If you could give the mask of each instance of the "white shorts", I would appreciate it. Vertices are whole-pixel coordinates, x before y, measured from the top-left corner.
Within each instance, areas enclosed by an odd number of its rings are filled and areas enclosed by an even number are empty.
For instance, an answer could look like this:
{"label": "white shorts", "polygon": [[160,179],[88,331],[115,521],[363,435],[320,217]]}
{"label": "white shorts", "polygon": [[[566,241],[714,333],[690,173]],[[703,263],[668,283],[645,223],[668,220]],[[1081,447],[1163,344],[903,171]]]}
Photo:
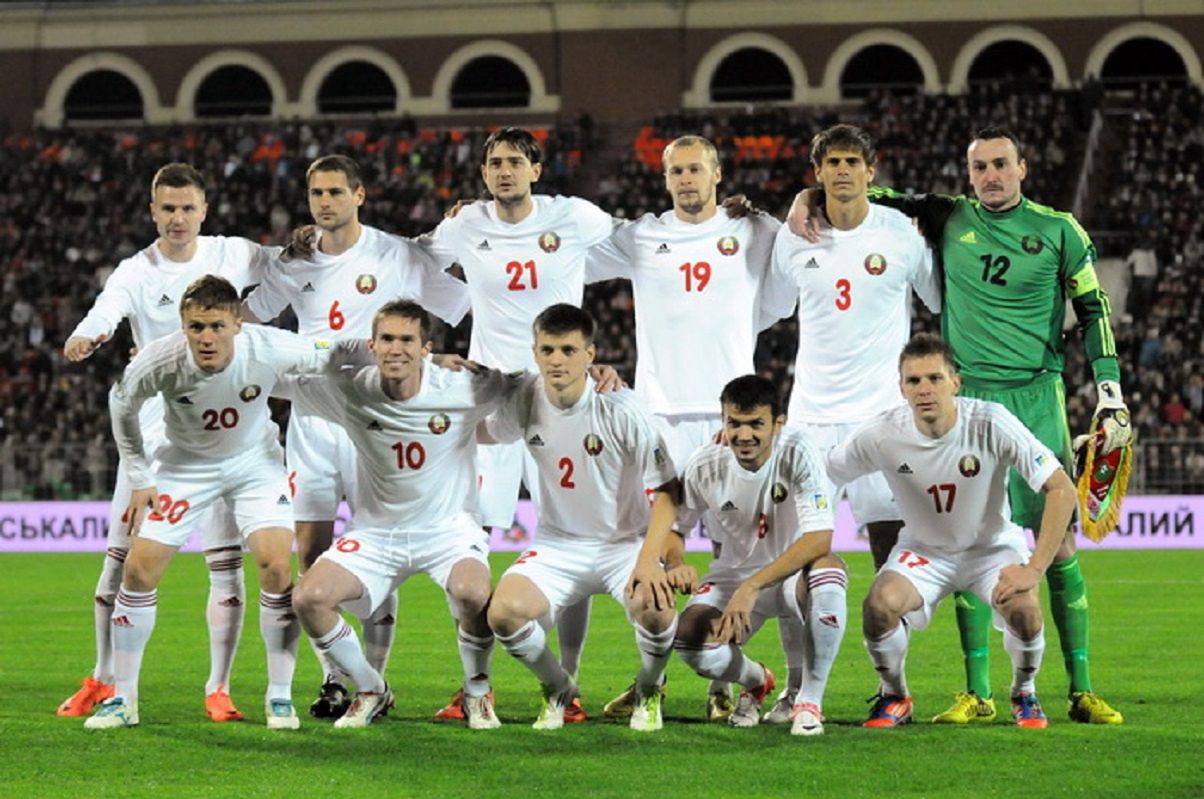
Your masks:
{"label": "white shorts", "polygon": [[[842,491],[847,493],[854,518],[860,524],[887,521],[899,521],[902,517],[884,477],[880,470],[858,478],[847,485],[838,486],[829,479],[826,473],[821,478],[832,502],[838,502]],[[805,431],[809,441],[817,452],[822,462],[833,449],[844,441],[861,424],[853,423],[823,424],[804,422],[794,422],[789,425]]]}
{"label": "white shorts", "polygon": [[669,415],[654,414],[653,419],[669,450],[669,455],[679,475],[683,474],[687,463],[692,454],[700,447],[712,441],[716,433],[722,429],[722,416],[718,414],[691,414]]}
{"label": "white shorts", "polygon": [[367,528],[348,532],[320,556],[319,560],[325,559],[342,567],[355,576],[365,588],[360,598],[343,604],[344,609],[362,618],[366,618],[409,577],[418,573],[425,573],[446,592],[452,568],[461,560],[470,559],[478,561],[488,567],[488,536],[472,519],[466,519],[440,531],[409,531],[398,529]]}
{"label": "white shorts", "polygon": [[[749,637],[757,632],[768,618],[792,618],[802,624],[806,621],[799,607],[796,595],[798,583],[802,576],[802,571],[793,574],[779,584],[760,591],[752,613],[752,630]],[[729,600],[742,583],[758,570],[743,572],[727,569],[714,569],[706,575],[705,579],[688,602],[686,608],[698,605],[716,608],[721,612],[725,609]]]}
{"label": "white shorts", "polygon": [[[1025,564],[1029,559],[1029,552],[1020,544],[1001,544],[990,547],[974,548],[953,556],[931,552],[901,540],[892,550],[881,570],[894,572],[906,578],[917,590],[923,601],[922,607],[907,614],[906,621],[917,630],[926,628],[941,600],[950,593],[957,591],[970,591],[988,605],[1002,569],[1007,566]],[[1005,629],[1002,617],[996,611],[993,625],[999,630]]]}
{"label": "white shorts", "polygon": [[286,437],[287,464],[294,489],[294,514],[298,521],[334,521],[339,504],[345,495],[353,512],[356,474],[356,455],[354,446],[341,426],[318,416],[301,414],[294,412],[289,421]]}
{"label": "white shorts", "polygon": [[[229,506],[224,500],[219,500],[199,513],[192,516],[192,521],[188,526],[188,531],[200,530],[202,549],[206,551],[231,548],[242,548],[243,540]],[[129,505],[131,490],[123,462],[119,462],[114,492],[110,512],[107,546],[112,549],[128,549],[130,545],[128,520],[125,515]]]}
{"label": "white shorts", "polygon": [[202,518],[205,511],[224,499],[228,505],[241,538],[245,539],[258,530],[275,527],[293,530],[293,508],[287,476],[280,458],[279,447],[272,446],[274,451],[255,450],[223,461],[204,461],[181,465],[155,463],[152,472],[159,495],[159,506],[145,516],[139,536],[178,548],[186,542],[196,520]]}
{"label": "white shorts", "polygon": [[548,617],[540,621],[546,626],[554,624],[561,610],[595,594],[609,594],[626,609],[625,589],[638,557],[643,539],[637,538],[611,543],[584,541],[546,536],[522,554],[502,575],[518,574],[530,579],[548,600],[550,607]]}
{"label": "white shorts", "polygon": [[538,476],[537,468],[527,449],[524,441],[477,446],[477,465],[480,508],[483,526],[509,529],[514,522],[520,482],[525,483],[534,504],[538,508]]}

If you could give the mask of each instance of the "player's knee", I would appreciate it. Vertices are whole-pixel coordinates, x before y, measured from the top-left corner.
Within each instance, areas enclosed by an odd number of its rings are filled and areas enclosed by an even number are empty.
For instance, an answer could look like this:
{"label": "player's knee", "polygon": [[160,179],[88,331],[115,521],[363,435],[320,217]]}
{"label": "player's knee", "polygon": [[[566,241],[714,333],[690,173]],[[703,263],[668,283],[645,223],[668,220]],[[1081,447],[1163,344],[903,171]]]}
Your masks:
{"label": "player's knee", "polygon": [[668,630],[672,625],[677,612],[672,608],[660,610],[650,603],[643,613],[635,615],[637,623],[651,634],[658,634]]}
{"label": "player's knee", "polygon": [[706,614],[694,613],[686,611],[679,619],[674,641],[674,647],[694,648],[704,645],[711,632],[711,620]]}
{"label": "player's knee", "polygon": [[464,619],[479,616],[486,608],[489,603],[491,595],[491,588],[487,580],[469,578],[450,581],[448,588],[449,594],[457,607],[459,618]]}
{"label": "player's knee", "polygon": [[836,553],[829,553],[815,560],[811,566],[811,570],[822,569],[838,569],[847,573],[847,566],[844,560]]}
{"label": "player's knee", "polygon": [[999,611],[1014,634],[1024,640],[1030,640],[1040,632],[1043,626],[1043,618],[1040,606],[1033,597],[1023,597],[1011,600],[999,607]]}
{"label": "player's knee", "polygon": [[261,590],[271,593],[281,593],[287,590],[291,582],[291,565],[289,559],[273,559],[259,565],[259,579]]}
{"label": "player's knee", "polygon": [[512,594],[494,595],[488,607],[487,620],[490,627],[497,635],[508,636],[512,635],[529,620],[529,616],[525,613],[526,604]]}

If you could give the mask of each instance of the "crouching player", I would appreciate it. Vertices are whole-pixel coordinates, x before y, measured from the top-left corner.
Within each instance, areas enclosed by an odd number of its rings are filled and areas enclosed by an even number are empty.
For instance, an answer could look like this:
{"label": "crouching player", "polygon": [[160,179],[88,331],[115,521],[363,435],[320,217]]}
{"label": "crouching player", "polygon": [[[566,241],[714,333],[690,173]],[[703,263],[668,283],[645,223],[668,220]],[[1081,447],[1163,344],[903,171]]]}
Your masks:
{"label": "crouching player", "polygon": [[[155,624],[158,584],[170,560],[189,535],[193,519],[222,498],[227,502],[255,561],[260,583],[260,630],[266,646],[268,679],[265,709],[269,729],[295,729],[299,726],[290,695],[300,629],[291,607],[292,502],[275,424],[270,419],[267,400],[278,381],[288,373],[321,370],[331,361],[328,353],[284,330],[241,324],[239,295],[232,283],[208,274],[189,285],[180,302],[183,331],[154,340],[138,353],[110,393],[109,408],[116,441],[132,487],[129,510],[131,546],[111,619],[116,690],[84,724],[90,730],[138,725],[138,682],[143,654]],[[142,403],[161,393],[165,409],[166,442],[152,454],[146,453],[138,420]]]}
{"label": "crouching player", "polygon": [[445,591],[458,622],[457,635],[464,676],[466,720],[472,730],[500,727],[490,695],[490,662],[495,639],[484,616],[491,590],[487,540],[478,511],[476,468],[477,426],[519,383],[491,369],[476,375],[440,367],[425,359],[431,349],[429,316],[417,303],[398,299],[383,306],[373,319],[370,348],[377,364],[361,369],[298,379],[293,390],[321,415],[343,426],[355,447],[357,503],[348,532],[305,573],[294,596],[294,606],[317,648],[355,681],[358,693],[335,727],[365,727],[394,704],[392,690],[367,659],[354,630],[339,613],[340,607],[366,619],[412,574],[425,573]]}
{"label": "crouching player", "polygon": [[706,513],[713,538],[721,544],[720,552],[680,618],[674,647],[683,660],[701,676],[740,684],[743,689],[728,724],[743,728],[758,724],[762,701],[776,686],[769,668],[745,657],[740,648],[768,618],[792,616],[805,624],[803,679],[791,714],[793,735],[823,734],[822,700],[828,676],[845,631],[847,615],[847,576],[844,562],[830,551],[834,516],[824,489],[823,465],[800,429],[782,430],[781,400],[771,382],[751,374],[728,382],[720,396],[726,444],[707,444],[693,454],[682,476],[684,514]]}
{"label": "crouching player", "polygon": [[[538,543],[520,556],[501,578],[489,609],[489,623],[505,649],[533,671],[543,688],[544,706],[534,725],[537,729],[558,729],[564,724],[564,708],[577,693],[574,681],[548,647],[545,633],[562,610],[593,594],[609,594],[624,605],[633,624],[642,664],[636,679],[639,702],[630,719],[631,728],[648,732],[662,728],[662,683],[677,624],[674,596],[660,558],[675,519],[679,484],[665,445],[649,417],[626,389],[599,395],[587,373],[595,354],[595,322],[587,312],[566,303],[547,307],[534,321],[535,358],[540,374],[526,377],[510,403],[486,423],[489,434],[496,441],[524,440],[537,468],[540,500]],[[644,485],[657,486],[650,515]]]}
{"label": "crouching player", "polygon": [[[871,587],[863,608],[864,643],[880,679],[880,689],[866,726],[885,728],[911,722],[913,705],[903,672],[910,627],[925,628],[940,601],[952,591],[970,591],[994,608],[995,625],[1004,631],[1004,645],[1013,663],[1012,712],[1019,727],[1042,728],[1048,723],[1035,694],[1035,679],[1045,648],[1042,614],[1036,588],[1055,555],[1075,505],[1075,487],[1053,453],[1033,436],[1007,409],[997,403],[955,396],[961,385],[950,347],[932,334],[918,334],[904,347],[899,362],[901,391],[908,403],[883,413],[860,428],[828,455],[827,470],[835,482],[845,482],[875,471],[882,471],[897,501],[905,524],[897,542]],[[1011,468],[1033,489],[1046,495],[1036,550],[1029,554],[1023,532],[1009,517],[1006,481]]]}

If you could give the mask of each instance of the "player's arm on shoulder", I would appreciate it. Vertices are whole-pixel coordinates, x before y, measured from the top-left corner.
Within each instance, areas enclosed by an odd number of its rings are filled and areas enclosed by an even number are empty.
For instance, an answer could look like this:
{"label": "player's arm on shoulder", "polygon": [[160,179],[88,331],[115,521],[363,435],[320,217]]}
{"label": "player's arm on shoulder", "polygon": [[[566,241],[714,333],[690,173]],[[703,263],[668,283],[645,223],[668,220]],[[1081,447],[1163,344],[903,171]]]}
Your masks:
{"label": "player's arm on shoulder", "polygon": [[870,186],[866,194],[871,202],[898,210],[915,221],[922,236],[934,247],[940,247],[945,227],[950,217],[956,209],[959,198],[953,196],[933,193],[907,194],[898,192],[888,187],[878,186]]}
{"label": "player's arm on shoulder", "polygon": [[584,264],[585,276],[584,280],[586,284],[614,279],[631,277],[634,258],[635,236],[637,221],[617,220],[609,235],[588,247]]}
{"label": "player's arm on shoulder", "polygon": [[245,321],[253,323],[266,323],[277,317],[289,304],[287,289],[288,278],[284,272],[285,267],[278,258],[263,265],[260,274],[260,280],[244,300],[242,304],[242,317]]}
{"label": "player's arm on shoulder", "polygon": [[528,372],[509,376],[515,383],[495,410],[477,426],[477,440],[484,444],[505,443],[521,440],[524,436],[530,415],[534,393],[537,389],[537,376]]}
{"label": "player's arm on shoulder", "polygon": [[874,463],[873,454],[874,434],[869,426],[863,426],[855,431],[840,444],[829,451],[824,462],[824,467],[831,481],[837,484],[847,484],[858,477],[880,470],[880,466]]}

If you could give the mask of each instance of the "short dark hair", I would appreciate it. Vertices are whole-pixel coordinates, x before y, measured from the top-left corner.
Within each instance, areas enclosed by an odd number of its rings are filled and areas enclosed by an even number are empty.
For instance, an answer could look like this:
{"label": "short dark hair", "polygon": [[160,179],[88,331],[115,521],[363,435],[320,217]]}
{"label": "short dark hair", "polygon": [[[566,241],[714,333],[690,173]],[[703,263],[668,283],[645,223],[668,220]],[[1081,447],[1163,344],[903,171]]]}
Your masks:
{"label": "short dark hair", "polygon": [[872,137],[864,130],[856,126],[845,124],[839,124],[821,131],[813,137],[810,149],[810,158],[813,165],[818,168],[828,151],[833,149],[860,152],[867,165],[873,166],[876,161],[876,150]]}
{"label": "short dark hair", "polygon": [[492,132],[486,139],[482,148],[481,164],[485,165],[493,148],[502,143],[508,144],[520,152],[534,165],[542,163],[542,148],[535,136],[525,129],[510,126],[500,128]]}
{"label": "short dark hair", "polygon": [[1000,126],[988,126],[978,130],[974,135],[972,141],[982,141],[996,139],[1008,139],[1014,146],[1017,156],[1017,162],[1024,160],[1023,149],[1019,139],[1015,136],[1010,129]]}
{"label": "short dark hair", "polygon": [[720,401],[722,405],[730,405],[742,412],[750,412],[759,407],[769,406],[775,420],[782,412],[780,393],[771,381],[758,375],[748,374],[734,379],[727,383],[721,392]]}
{"label": "short dark hair", "polygon": [[536,335],[541,332],[546,334],[559,336],[574,332],[580,332],[588,345],[593,345],[596,329],[596,323],[592,316],[586,311],[579,307],[570,304],[560,303],[545,308],[535,319],[533,325],[533,331]]}
{"label": "short dark hair", "polygon": [[153,196],[155,192],[160,186],[176,188],[193,187],[198,189],[204,195],[206,188],[204,178],[199,171],[189,164],[180,162],[174,162],[165,165],[158,170],[153,177],[151,187]]}
{"label": "short dark hair", "polygon": [[306,178],[307,184],[315,172],[340,172],[344,174],[349,188],[354,191],[361,187],[363,183],[359,167],[355,160],[347,156],[339,154],[333,154],[320,157],[309,166],[306,172]]}
{"label": "short dark hair", "polygon": [[431,332],[431,320],[429,315],[423,307],[413,301],[402,299],[398,299],[387,303],[377,310],[372,321],[372,338],[376,337],[380,322],[387,317],[399,317],[417,321],[420,329],[420,338],[424,344],[430,340]]}
{"label": "short dark hair", "polygon": [[240,315],[241,305],[239,292],[229,281],[216,275],[208,274],[193,281],[185,290],[180,301],[181,316],[190,307],[202,310],[223,310],[232,312],[236,316]]}
{"label": "short dark hair", "polygon": [[933,333],[921,332],[912,337],[904,347],[899,356],[898,365],[901,372],[904,361],[934,355],[940,355],[944,360],[952,373],[956,373],[958,370],[953,350],[945,340]]}

